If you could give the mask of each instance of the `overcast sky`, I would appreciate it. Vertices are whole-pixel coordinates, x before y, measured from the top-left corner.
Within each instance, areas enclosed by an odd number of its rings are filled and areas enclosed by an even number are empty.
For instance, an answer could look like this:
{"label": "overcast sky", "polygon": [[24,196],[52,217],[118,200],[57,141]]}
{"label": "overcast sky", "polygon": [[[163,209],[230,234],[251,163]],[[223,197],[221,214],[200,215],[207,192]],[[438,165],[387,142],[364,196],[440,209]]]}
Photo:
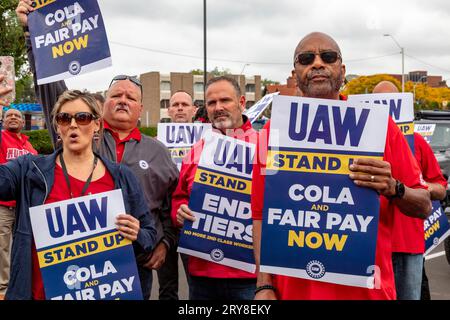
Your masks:
{"label": "overcast sky", "polygon": [[[240,74],[243,69],[246,75],[256,75],[284,83],[292,69],[293,52],[300,39],[310,32],[319,31],[330,34],[340,46],[347,69],[347,74],[401,73],[401,60],[400,49],[390,37],[382,37],[387,33],[392,34],[400,45],[405,48],[405,73],[414,70],[428,70],[428,75],[441,75],[446,79],[450,79],[450,1],[446,0],[304,0],[221,0],[207,0],[207,42],[208,70],[215,68],[228,69],[233,73]],[[178,72],[188,72],[193,69],[203,69],[203,0],[170,0],[158,1],[126,0],[99,0],[109,40],[113,63],[112,67],[67,80],[69,88],[88,89],[95,91],[105,89],[112,77],[118,74],[138,74],[154,71],[163,73]]]}

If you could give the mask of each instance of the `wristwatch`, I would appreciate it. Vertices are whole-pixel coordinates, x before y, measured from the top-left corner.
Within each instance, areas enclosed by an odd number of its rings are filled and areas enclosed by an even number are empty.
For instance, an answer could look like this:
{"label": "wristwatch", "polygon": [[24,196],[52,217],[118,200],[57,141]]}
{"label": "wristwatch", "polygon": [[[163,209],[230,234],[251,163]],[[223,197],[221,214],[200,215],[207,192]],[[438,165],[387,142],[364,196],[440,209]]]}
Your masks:
{"label": "wristwatch", "polygon": [[405,185],[401,182],[398,180],[396,180],[395,192],[396,193],[388,198],[392,199],[396,199],[394,198],[402,199],[405,193]]}

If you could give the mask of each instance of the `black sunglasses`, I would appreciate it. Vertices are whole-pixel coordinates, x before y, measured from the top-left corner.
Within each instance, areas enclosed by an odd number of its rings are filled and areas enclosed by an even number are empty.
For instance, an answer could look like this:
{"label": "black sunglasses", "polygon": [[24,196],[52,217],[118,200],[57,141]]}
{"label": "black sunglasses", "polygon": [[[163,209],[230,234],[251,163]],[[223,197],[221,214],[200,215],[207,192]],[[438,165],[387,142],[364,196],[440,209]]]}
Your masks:
{"label": "black sunglasses", "polygon": [[319,55],[321,59],[324,63],[331,64],[335,63],[338,59],[342,59],[339,53],[335,51],[323,51],[319,53],[311,52],[305,52],[298,54],[295,60],[295,62],[297,62],[302,65],[309,65],[313,63],[316,55]]}
{"label": "black sunglasses", "polygon": [[118,75],[114,77],[110,83],[109,88],[110,88],[115,81],[125,80],[129,80],[130,81],[140,88],[142,95],[143,87],[142,89],[142,84],[139,79],[135,76],[122,75]]}
{"label": "black sunglasses", "polygon": [[90,123],[93,119],[97,119],[94,115],[88,112],[79,112],[73,115],[70,114],[65,112],[64,112],[56,114],[55,120],[57,124],[65,126],[71,124],[72,120],[72,118],[74,118],[77,124],[80,125],[86,125]]}

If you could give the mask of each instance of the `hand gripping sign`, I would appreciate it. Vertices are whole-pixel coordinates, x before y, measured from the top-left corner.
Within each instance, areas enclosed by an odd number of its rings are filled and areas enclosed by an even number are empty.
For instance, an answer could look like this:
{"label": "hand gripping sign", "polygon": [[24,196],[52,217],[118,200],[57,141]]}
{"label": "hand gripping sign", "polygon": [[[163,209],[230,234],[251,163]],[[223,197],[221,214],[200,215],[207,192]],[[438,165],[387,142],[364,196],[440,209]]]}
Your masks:
{"label": "hand gripping sign", "polygon": [[212,133],[205,137],[205,143],[196,172],[189,203],[189,208],[195,213],[196,222],[185,221],[183,230],[181,232],[178,251],[210,261],[251,272],[255,272],[255,265],[253,253],[252,226],[250,203],[251,183],[255,145],[216,133]]}
{"label": "hand gripping sign", "polygon": [[111,66],[111,57],[104,23],[97,0],[71,0],[43,1],[35,1],[35,11],[29,14],[28,22],[37,75],[37,81],[39,85],[65,79],[80,74],[86,73]]}
{"label": "hand gripping sign", "polygon": [[384,151],[388,120],[388,107],[348,102],[282,96],[274,97],[266,175],[261,247],[261,271],[307,279],[346,285],[374,288],[374,276],[367,272],[374,265],[379,214],[379,196],[373,189],[357,187],[349,177],[349,165],[357,158],[367,158],[382,159]]}
{"label": "hand gripping sign", "polygon": [[375,94],[352,95],[348,96],[348,102],[367,102],[371,104],[388,106],[390,115],[401,131],[404,135],[413,153],[414,153],[414,112],[413,97],[412,93],[379,93]]}
{"label": "hand gripping sign", "polygon": [[102,300],[125,299],[142,300],[142,293],[133,248],[131,242],[120,235],[116,229],[114,217],[125,212],[121,189],[107,192],[85,196],[30,208],[30,213],[34,239],[43,280],[46,298],[50,300]]}

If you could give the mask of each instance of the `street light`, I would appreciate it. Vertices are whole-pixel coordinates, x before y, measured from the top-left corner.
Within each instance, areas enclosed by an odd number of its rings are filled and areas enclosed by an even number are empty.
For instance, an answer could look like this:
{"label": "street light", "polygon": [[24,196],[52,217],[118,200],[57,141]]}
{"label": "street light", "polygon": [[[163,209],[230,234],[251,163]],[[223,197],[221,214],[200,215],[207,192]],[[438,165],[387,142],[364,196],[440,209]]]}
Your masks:
{"label": "street light", "polygon": [[401,50],[402,60],[402,92],[404,92],[405,77],[404,72],[404,48],[400,46],[400,45],[396,40],[391,34],[384,34],[383,36],[387,37],[391,37],[396,44]]}
{"label": "street light", "polygon": [[240,75],[243,75],[244,69],[247,67],[245,66],[250,66],[249,62],[248,64],[247,62],[246,65],[245,63],[240,73]]}
{"label": "street light", "polygon": [[414,83],[413,87],[414,97],[413,95],[414,99],[414,103],[416,101],[415,92],[415,88],[418,83],[421,83],[421,81],[423,78],[427,78],[426,74],[425,76],[422,76],[421,79],[420,77],[418,81]]}

